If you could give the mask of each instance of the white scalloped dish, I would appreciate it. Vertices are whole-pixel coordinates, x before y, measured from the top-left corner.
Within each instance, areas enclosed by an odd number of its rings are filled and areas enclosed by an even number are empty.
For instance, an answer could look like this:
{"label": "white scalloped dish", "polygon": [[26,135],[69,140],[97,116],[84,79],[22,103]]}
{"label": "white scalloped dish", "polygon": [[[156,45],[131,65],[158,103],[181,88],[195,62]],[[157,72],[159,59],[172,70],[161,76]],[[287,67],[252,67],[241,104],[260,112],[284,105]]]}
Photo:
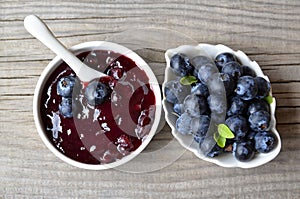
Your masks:
{"label": "white scalloped dish", "polygon": [[[167,122],[171,128],[173,136],[177,139],[182,146],[195,154],[199,158],[206,161],[211,162],[223,167],[232,167],[249,168],[253,168],[264,164],[270,161],[276,157],[279,153],[281,149],[281,140],[278,132],[276,129],[275,111],[276,107],[276,102],[274,97],[273,101],[270,105],[271,115],[270,130],[274,133],[277,138],[277,142],[276,146],[273,150],[268,153],[257,153],[251,161],[247,162],[241,162],[235,159],[232,153],[225,153],[218,156],[212,158],[208,157],[203,154],[199,152],[199,144],[194,141],[192,135],[184,135],[178,132],[175,128],[177,117],[173,112],[173,105],[166,100],[164,95],[163,102],[163,106],[165,113],[165,117]],[[255,61],[251,61],[248,56],[241,51],[235,51],[221,44],[217,45],[204,44],[200,44],[195,46],[184,45],[174,49],[170,49],[166,51],[165,55],[167,66],[165,72],[165,79],[163,85],[163,94],[164,92],[164,88],[166,83],[179,77],[175,75],[170,67],[170,59],[174,54],[179,53],[183,53],[191,58],[199,54],[203,53],[208,55],[213,59],[219,54],[225,52],[229,52],[235,55],[241,63],[243,65],[247,65],[255,71],[257,75],[262,77],[269,81],[268,77],[264,75],[259,65]],[[269,94],[272,96],[272,89]]]}

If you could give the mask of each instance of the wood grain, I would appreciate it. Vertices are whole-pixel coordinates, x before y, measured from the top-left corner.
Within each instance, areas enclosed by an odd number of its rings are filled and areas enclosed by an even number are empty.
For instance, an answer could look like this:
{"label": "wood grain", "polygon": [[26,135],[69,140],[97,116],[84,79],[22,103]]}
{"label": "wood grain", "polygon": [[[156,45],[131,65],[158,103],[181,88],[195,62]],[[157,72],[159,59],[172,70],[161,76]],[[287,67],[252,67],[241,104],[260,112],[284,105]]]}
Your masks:
{"label": "wood grain", "polygon": [[[228,0],[206,1],[162,0],[140,1],[119,0],[109,1],[69,1],[3,0],[0,5],[0,153],[0,198],[290,198],[295,199],[300,198],[300,75],[300,0],[264,0],[232,1]],[[148,61],[161,83],[164,76],[164,52],[167,48],[185,44],[188,40],[192,43],[222,43],[236,50],[241,49],[253,60],[257,61],[271,81],[274,95],[277,101],[277,127],[283,142],[281,154],[269,163],[254,169],[223,168],[198,159],[191,153],[186,151],[178,160],[163,169],[148,173],[138,174],[122,172],[115,169],[103,171],[87,171],[70,166],[55,157],[44,145],[38,135],[33,121],[32,100],[36,82],[44,68],[55,55],[26,32],[23,26],[24,17],[30,14],[36,14],[46,21],[59,39],[68,47],[87,41],[100,40],[113,40],[135,46],[147,43],[148,48],[138,52]],[[145,151],[159,150],[173,139],[170,133],[170,128],[166,125],[161,133],[157,134]],[[121,38],[128,29],[137,33],[128,38]],[[143,37],[138,33],[152,27],[151,31]],[[159,159],[163,159],[170,152],[162,150]],[[148,164],[156,164],[155,159]],[[173,150],[180,151],[179,147]],[[136,163],[142,166],[143,162]]]}

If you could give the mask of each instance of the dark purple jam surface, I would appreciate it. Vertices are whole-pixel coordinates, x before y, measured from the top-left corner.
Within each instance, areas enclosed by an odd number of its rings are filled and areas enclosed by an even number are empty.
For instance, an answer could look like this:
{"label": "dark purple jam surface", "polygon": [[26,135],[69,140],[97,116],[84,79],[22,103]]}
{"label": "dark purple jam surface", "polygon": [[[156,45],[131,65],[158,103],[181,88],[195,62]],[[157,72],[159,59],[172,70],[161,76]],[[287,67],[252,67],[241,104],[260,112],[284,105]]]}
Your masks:
{"label": "dark purple jam surface", "polygon": [[106,73],[111,76],[102,78],[99,81],[109,86],[112,90],[110,96],[101,104],[96,106],[92,106],[87,103],[84,90],[86,85],[77,80],[73,90],[72,101],[72,106],[73,118],[66,118],[59,112],[59,104],[61,103],[62,97],[58,95],[56,87],[58,80],[62,77],[71,75],[76,76],[67,64],[63,63],[53,72],[47,81],[43,91],[41,102],[41,111],[44,128],[46,129],[48,138],[57,149],[62,153],[72,159],[83,163],[92,164],[104,164],[116,161],[127,155],[138,148],[141,144],[143,139],[148,135],[153,121],[155,110],[155,97],[147,76],[144,71],[139,68],[134,61],[123,55],[110,51],[96,50],[94,51],[82,53],[77,56],[85,63],[95,69]]}

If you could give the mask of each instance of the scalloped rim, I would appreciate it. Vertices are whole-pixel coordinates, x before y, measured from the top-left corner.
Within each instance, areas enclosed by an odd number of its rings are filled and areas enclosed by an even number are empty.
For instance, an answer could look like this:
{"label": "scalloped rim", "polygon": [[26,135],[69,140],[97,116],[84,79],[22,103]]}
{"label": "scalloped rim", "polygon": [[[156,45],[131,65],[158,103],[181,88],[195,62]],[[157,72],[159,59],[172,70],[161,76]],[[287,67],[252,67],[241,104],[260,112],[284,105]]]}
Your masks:
{"label": "scalloped rim", "polygon": [[[271,113],[271,119],[270,130],[276,135],[278,142],[276,147],[270,152],[265,154],[261,153],[256,154],[255,158],[248,162],[241,162],[235,159],[232,154],[225,154],[212,158],[207,157],[200,153],[199,152],[198,145],[193,140],[192,135],[183,135],[177,132],[175,128],[175,121],[174,116],[170,110],[171,104],[165,100],[164,92],[164,88],[166,83],[176,78],[170,67],[170,59],[174,54],[179,53],[184,53],[191,57],[192,57],[198,54],[205,54],[214,59],[217,54],[225,52],[229,52],[234,54],[239,60],[242,64],[251,67],[257,74],[259,76],[264,78],[268,81],[270,81],[268,77],[264,74],[260,67],[255,61],[251,61],[247,55],[241,51],[234,51],[230,48],[224,45],[220,44],[216,45],[204,44],[200,44],[196,46],[183,45],[176,48],[167,50],[165,54],[165,57],[167,64],[165,71],[165,77],[162,88],[163,92],[163,108],[165,112],[165,117],[166,121],[172,129],[172,134],[179,142],[182,146],[195,154],[199,158],[206,161],[211,162],[220,166],[225,167],[253,168],[260,166],[274,159],[279,153],[281,149],[281,139],[276,127],[275,111],[276,107],[276,101],[273,96],[273,101],[270,105]],[[269,94],[272,96],[272,89]]]}

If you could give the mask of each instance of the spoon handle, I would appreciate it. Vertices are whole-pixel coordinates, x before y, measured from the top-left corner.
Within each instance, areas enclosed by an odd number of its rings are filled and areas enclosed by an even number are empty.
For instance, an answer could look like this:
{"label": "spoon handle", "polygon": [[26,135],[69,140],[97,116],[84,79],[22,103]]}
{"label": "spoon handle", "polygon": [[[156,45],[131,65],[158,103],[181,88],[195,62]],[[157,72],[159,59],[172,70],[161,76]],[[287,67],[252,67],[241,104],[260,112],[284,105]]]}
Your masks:
{"label": "spoon handle", "polygon": [[[61,42],[57,40],[53,34],[49,29],[47,26],[41,19],[34,15],[30,15],[25,18],[24,22],[24,26],[29,33],[33,36],[39,40],[50,49],[54,52],[69,65],[76,74],[82,81],[86,81],[87,82],[95,78],[98,78],[105,75],[105,74],[99,72],[87,66],[83,63],[73,54],[68,50],[66,48]],[[92,75],[93,77],[90,76]]]}

